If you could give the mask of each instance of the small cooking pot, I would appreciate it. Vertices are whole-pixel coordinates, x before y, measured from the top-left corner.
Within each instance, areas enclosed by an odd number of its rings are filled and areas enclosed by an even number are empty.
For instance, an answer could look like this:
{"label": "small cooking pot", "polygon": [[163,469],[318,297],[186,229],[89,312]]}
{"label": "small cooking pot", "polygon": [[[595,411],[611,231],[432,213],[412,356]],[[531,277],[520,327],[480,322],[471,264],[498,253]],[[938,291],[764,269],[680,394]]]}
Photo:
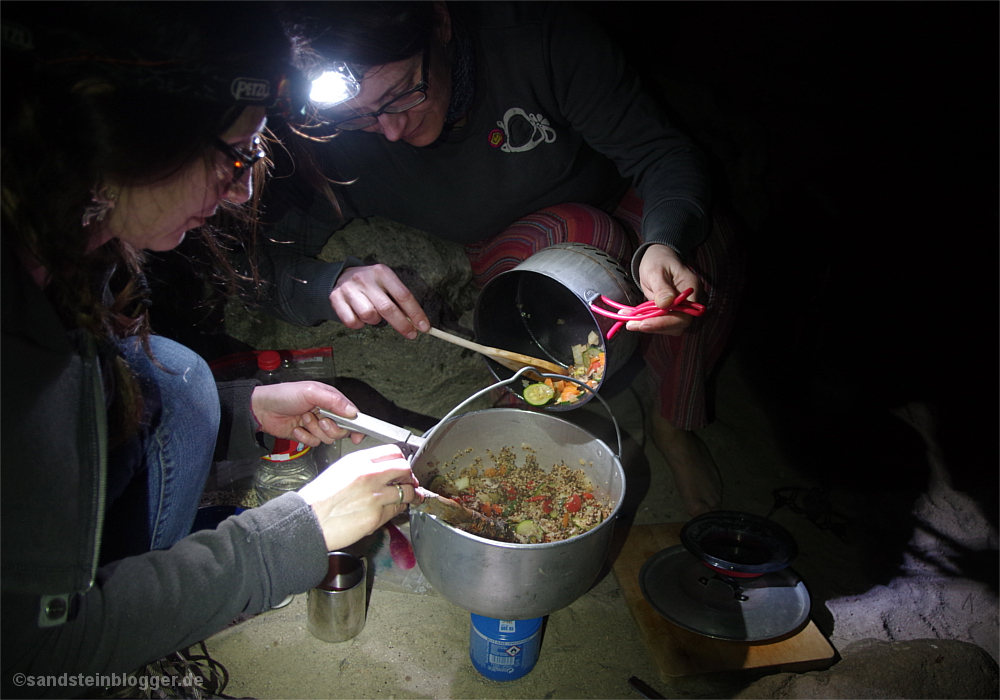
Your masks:
{"label": "small cooking pot", "polygon": [[684,525],[680,533],[681,543],[687,550],[709,568],[721,574],[736,578],[754,578],[786,568],[798,553],[797,545],[791,534],[777,523],[756,515],[734,511],[714,511],[695,517]]}
{"label": "small cooking pot", "polygon": [[528,619],[545,616],[568,606],[587,591],[599,575],[609,549],[613,528],[625,495],[625,474],[619,458],[622,438],[612,415],[618,439],[618,455],[586,430],[550,414],[516,409],[489,409],[456,415],[462,407],[504,383],[519,381],[526,368],[509,378],[472,395],[449,413],[421,438],[403,428],[363,415],[351,421],[321,410],[322,414],[347,429],[356,430],[386,442],[398,443],[411,457],[411,468],[425,488],[444,465],[460,455],[464,463],[478,456],[488,461],[488,452],[498,453],[503,446],[533,448],[542,467],[564,462],[573,469],[582,469],[593,484],[595,497],[614,506],[608,519],[584,533],[562,541],[533,544],[498,543],[461,530],[414,508],[409,509],[410,533],[416,559],[429,583],[450,602],[470,612],[496,619]]}
{"label": "small cooking pot", "polygon": [[[501,273],[488,282],[478,295],[474,313],[474,328],[477,342],[570,366],[573,362],[572,349],[573,345],[587,345],[591,333],[595,333],[605,354],[605,373],[597,388],[628,361],[637,344],[637,333],[618,333],[609,341],[604,338],[615,321],[590,311],[590,305],[602,295],[631,307],[643,301],[642,294],[632,281],[628,271],[602,249],[579,243],[563,243],[544,248],[508,271]],[[499,381],[511,378],[513,371],[486,357],[488,368]],[[586,392],[576,403],[545,406],[547,410],[561,411],[581,407],[592,398],[593,392]],[[523,386],[519,383],[509,385],[510,390],[519,395]]]}

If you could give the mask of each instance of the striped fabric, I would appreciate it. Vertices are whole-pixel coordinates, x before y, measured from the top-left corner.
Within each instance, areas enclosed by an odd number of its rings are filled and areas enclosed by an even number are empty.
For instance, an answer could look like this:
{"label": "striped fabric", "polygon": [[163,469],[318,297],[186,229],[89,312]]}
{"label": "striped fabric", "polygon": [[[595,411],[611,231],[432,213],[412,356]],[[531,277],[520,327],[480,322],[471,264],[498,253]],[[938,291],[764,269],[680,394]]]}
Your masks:
{"label": "striped fabric", "polygon": [[[714,212],[712,232],[694,252],[694,259],[687,262],[702,280],[707,296],[699,299],[709,307],[705,315],[695,319],[687,331],[680,337],[643,334],[641,344],[645,360],[659,385],[659,412],[674,427],[687,430],[703,429],[710,422],[706,382],[722,354],[733,328],[738,296],[744,276],[742,257],[737,253],[736,231],[732,218],[723,214],[718,209]],[[528,215],[493,237],[465,247],[472,267],[474,281],[480,288],[497,275],[509,270],[543,248],[562,242],[580,242],[600,248],[616,258],[627,270],[640,239],[643,201],[630,190],[618,205],[613,217],[589,205],[562,204]]]}
{"label": "striped fabric", "polygon": [[592,206],[581,204],[561,204],[529,215],[519,220],[503,231],[483,241],[466,245],[465,249],[472,265],[473,281],[481,288],[496,275],[509,270],[541,249],[560,243],[572,242],[588,244],[602,249],[620,261],[629,261],[637,247],[632,233],[604,212]]}

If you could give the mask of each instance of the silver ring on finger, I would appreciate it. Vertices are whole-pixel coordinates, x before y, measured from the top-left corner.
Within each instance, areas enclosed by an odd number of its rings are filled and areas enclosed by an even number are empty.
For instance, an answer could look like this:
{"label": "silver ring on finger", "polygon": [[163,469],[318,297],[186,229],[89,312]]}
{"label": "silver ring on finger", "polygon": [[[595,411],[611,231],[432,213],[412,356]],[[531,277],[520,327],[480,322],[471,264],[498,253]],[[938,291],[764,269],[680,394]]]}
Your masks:
{"label": "silver ring on finger", "polygon": [[399,499],[396,505],[403,504],[404,500],[404,490],[400,484],[396,484],[399,496]]}

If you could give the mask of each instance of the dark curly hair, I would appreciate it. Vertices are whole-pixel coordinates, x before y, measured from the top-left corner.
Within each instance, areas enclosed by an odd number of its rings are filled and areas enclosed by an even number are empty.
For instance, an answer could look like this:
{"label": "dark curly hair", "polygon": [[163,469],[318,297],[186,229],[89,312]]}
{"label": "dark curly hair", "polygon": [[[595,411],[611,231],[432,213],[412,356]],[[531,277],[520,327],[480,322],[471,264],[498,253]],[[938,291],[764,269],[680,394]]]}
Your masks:
{"label": "dark curly hair", "polygon": [[301,68],[308,70],[311,59],[304,55],[303,50],[311,53],[314,59],[333,61],[338,60],[345,61],[357,67],[370,67],[405,60],[422,52],[431,40],[436,26],[436,16],[433,2],[419,2],[375,0],[327,2],[292,1],[276,3],[276,9],[284,24],[286,32],[295,42],[296,58]]}

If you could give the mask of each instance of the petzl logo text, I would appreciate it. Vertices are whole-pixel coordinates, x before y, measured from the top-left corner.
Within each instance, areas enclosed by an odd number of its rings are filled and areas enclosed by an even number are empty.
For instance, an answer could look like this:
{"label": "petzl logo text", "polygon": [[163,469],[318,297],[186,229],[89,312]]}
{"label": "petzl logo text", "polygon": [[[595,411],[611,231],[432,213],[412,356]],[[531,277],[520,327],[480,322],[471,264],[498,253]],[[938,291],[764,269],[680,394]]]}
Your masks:
{"label": "petzl logo text", "polygon": [[232,82],[231,90],[233,97],[238,100],[263,100],[270,96],[270,85],[268,81],[255,79],[241,78],[237,78]]}

